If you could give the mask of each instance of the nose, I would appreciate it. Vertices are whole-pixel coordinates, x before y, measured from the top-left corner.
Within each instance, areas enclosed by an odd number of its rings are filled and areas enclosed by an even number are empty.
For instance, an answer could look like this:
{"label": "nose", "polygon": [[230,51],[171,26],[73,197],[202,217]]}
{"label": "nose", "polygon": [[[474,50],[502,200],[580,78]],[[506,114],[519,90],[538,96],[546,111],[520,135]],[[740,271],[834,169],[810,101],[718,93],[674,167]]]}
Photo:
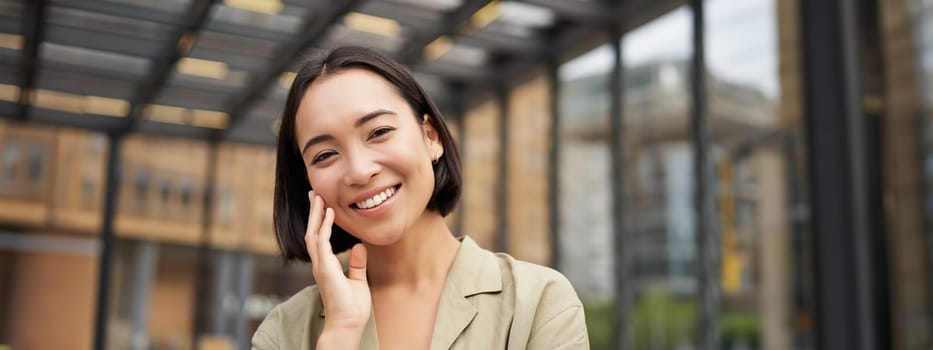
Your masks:
{"label": "nose", "polygon": [[349,186],[356,186],[365,185],[369,183],[373,177],[381,171],[381,165],[375,161],[374,157],[364,150],[361,150],[347,155],[346,158],[348,161],[347,170],[344,176],[344,183]]}

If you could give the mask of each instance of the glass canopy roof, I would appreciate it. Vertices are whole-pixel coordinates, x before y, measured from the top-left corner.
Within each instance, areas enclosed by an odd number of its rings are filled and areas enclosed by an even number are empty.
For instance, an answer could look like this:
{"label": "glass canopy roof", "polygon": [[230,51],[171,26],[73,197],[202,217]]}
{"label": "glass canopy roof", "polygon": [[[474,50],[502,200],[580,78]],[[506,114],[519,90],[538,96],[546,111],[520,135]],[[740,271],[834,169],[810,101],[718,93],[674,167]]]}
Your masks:
{"label": "glass canopy roof", "polygon": [[381,51],[408,65],[443,110],[463,103],[465,91],[480,91],[515,80],[539,65],[578,49],[582,38],[598,35],[618,26],[616,19],[628,2],[542,0],[508,1],[442,0],[160,0],[0,0],[0,117],[88,128],[111,133],[140,132],[273,145],[287,86],[299,61],[306,55],[342,45],[360,45]]}

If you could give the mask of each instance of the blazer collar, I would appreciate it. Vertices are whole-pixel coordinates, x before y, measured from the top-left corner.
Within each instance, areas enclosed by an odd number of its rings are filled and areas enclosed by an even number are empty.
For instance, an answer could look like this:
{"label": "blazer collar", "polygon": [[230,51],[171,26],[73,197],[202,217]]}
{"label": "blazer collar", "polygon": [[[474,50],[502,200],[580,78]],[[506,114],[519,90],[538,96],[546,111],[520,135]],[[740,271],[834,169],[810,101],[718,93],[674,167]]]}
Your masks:
{"label": "blazer collar", "polygon": [[[476,295],[486,293],[496,293],[502,291],[502,281],[500,268],[494,254],[479,247],[475,241],[467,236],[463,236],[460,246],[446,278],[437,312],[431,343],[431,349],[448,349],[473,320],[477,312],[476,307],[467,298]],[[372,314],[365,330],[360,348],[377,349],[378,343],[374,316]],[[322,307],[319,316],[324,318],[324,312]]]}
{"label": "blazer collar", "polygon": [[490,252],[482,249],[470,237],[464,237],[446,280],[438,308],[431,344],[431,349],[448,349],[473,320],[477,312],[476,306],[466,298],[483,293],[496,293],[502,290],[501,272],[496,257]]}

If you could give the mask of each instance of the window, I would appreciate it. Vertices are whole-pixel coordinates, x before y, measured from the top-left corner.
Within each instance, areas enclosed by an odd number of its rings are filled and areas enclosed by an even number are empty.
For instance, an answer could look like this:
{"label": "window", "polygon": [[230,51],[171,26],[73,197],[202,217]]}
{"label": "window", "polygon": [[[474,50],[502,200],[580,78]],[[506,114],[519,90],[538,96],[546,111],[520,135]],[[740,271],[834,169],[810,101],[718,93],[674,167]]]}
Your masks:
{"label": "window", "polygon": [[228,225],[232,223],[236,207],[235,196],[229,185],[223,185],[218,194],[218,220],[221,225]]}
{"label": "window", "polygon": [[171,179],[166,177],[161,180],[160,185],[159,194],[160,192],[161,214],[162,217],[170,217],[170,204],[172,185]]}
{"label": "window", "polygon": [[32,148],[29,158],[27,170],[27,178],[29,182],[34,185],[40,185],[44,178],[44,172],[46,167],[47,153],[47,147],[39,143]]}
{"label": "window", "polygon": [[0,169],[0,180],[11,183],[16,181],[18,169],[20,161],[20,144],[14,140],[8,140],[4,148],[2,162],[2,169]]}

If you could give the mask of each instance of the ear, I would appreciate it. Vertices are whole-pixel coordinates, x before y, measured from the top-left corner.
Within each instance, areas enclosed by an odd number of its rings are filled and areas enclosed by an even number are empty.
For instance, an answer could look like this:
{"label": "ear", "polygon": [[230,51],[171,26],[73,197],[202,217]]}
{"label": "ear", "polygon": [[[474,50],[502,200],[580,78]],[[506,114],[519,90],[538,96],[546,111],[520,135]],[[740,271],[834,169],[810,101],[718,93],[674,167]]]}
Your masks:
{"label": "ear", "polygon": [[428,148],[428,150],[432,158],[439,158],[443,155],[444,149],[440,139],[439,134],[431,122],[432,117],[428,114],[423,115],[423,122],[422,126],[425,142]]}

